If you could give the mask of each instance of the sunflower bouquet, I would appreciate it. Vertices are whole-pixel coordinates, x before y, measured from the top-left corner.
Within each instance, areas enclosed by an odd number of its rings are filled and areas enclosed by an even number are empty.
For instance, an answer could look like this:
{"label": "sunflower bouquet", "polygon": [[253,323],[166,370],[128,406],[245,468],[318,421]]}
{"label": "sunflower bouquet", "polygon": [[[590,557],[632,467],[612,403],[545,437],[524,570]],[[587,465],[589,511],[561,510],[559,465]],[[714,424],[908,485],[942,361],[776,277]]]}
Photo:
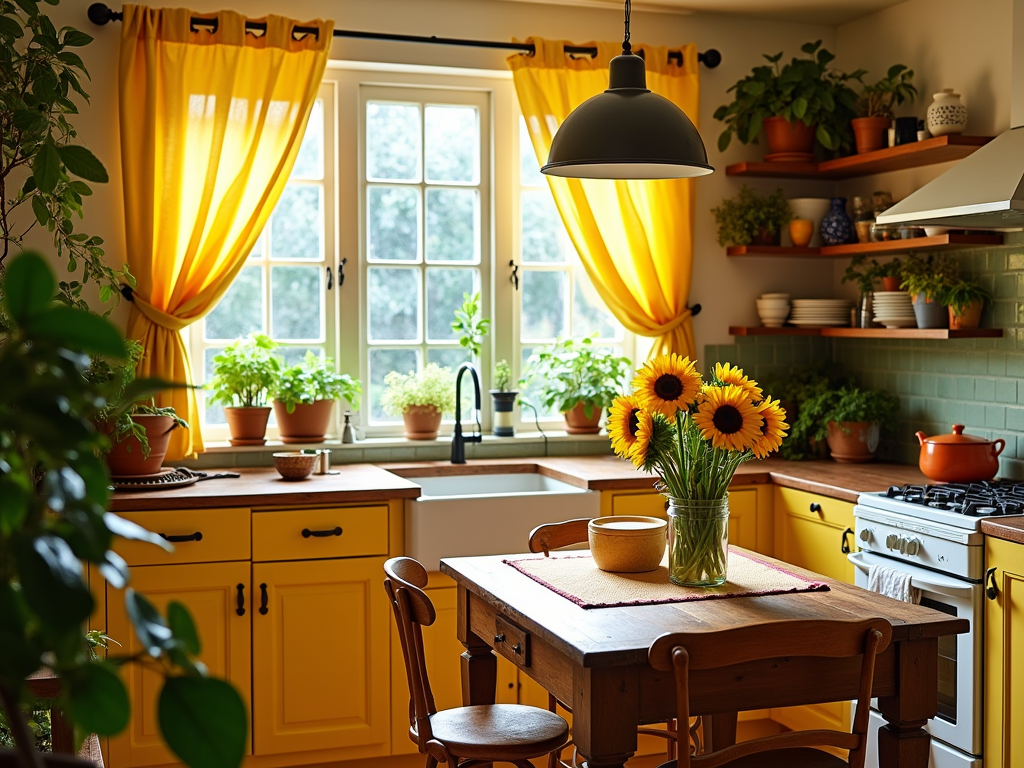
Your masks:
{"label": "sunflower bouquet", "polygon": [[670,353],[647,362],[634,377],[631,395],[617,397],[610,408],[607,428],[615,454],[631,461],[639,469],[659,476],[658,488],[669,498],[669,578],[680,585],[718,585],[726,580],[728,521],[728,487],[738,466],[749,459],[766,457],[779,448],[788,428],[785,411],[739,368],[718,362],[706,383],[689,358]]}

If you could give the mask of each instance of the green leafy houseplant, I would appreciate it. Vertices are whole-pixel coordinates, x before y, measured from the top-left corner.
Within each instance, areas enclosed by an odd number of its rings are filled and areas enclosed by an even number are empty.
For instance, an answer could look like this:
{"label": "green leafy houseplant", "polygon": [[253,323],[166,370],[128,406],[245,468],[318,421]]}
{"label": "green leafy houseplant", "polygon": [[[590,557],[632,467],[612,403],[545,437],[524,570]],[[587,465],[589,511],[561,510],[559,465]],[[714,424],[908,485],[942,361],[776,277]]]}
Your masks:
{"label": "green leafy houseplant", "polygon": [[929,301],[941,301],[950,287],[960,278],[957,263],[953,257],[948,255],[937,256],[929,255],[927,257],[912,253],[903,262],[901,270],[901,288],[909,293],[912,297],[922,295]]}
{"label": "green leafy houseplant", "polygon": [[483,339],[489,331],[490,325],[490,319],[477,317],[480,312],[480,293],[471,294],[463,293],[464,299],[462,306],[454,312],[456,320],[451,323],[451,327],[459,336],[459,344],[470,351],[473,358],[478,358],[481,352]]}
{"label": "green leafy houseplant", "polygon": [[[895,270],[888,263],[883,265],[873,258],[869,262],[866,256],[862,254],[853,258],[845,271],[841,283],[855,282],[862,294],[870,293],[875,290],[876,281],[885,276],[889,272]],[[898,272],[899,264],[894,268]]]}
{"label": "green leafy houseplant", "polygon": [[455,378],[450,368],[443,368],[434,363],[429,363],[422,371],[403,374],[396,371],[389,372],[384,379],[386,390],[382,397],[382,406],[386,414],[400,416],[412,406],[433,406],[442,414],[454,413],[455,407]]}
{"label": "green leafy houseplant", "polygon": [[520,384],[525,387],[536,384],[541,405],[547,410],[567,412],[581,404],[586,417],[590,418],[594,412],[610,406],[623,387],[631,364],[630,360],[596,344],[594,335],[581,338],[560,338],[553,344],[541,349],[530,357]]}
{"label": "green leafy houseplant", "polygon": [[505,359],[498,361],[495,365],[495,372],[494,383],[495,389],[499,392],[509,392],[511,383],[511,367]]}
{"label": "green leafy houseplant", "polygon": [[[42,257],[25,253],[8,262],[4,279],[4,308],[11,323],[0,349],[0,381],[4,381],[4,397],[0,399],[0,697],[15,744],[20,766],[41,766],[20,703],[33,705],[24,679],[43,667],[60,677],[63,692],[59,704],[79,734],[115,735],[127,726],[130,702],[117,667],[128,662],[141,663],[165,678],[158,696],[158,727],[173,752],[191,768],[233,768],[241,764],[247,740],[247,712],[240,696],[227,682],[209,677],[196,658],[202,647],[190,615],[180,603],[172,602],[163,616],[144,595],[125,588],[126,610],[144,650],[130,656],[95,658],[82,628],[94,611],[94,599],[84,576],[83,563],[97,567],[110,588],[124,589],[130,576],[124,560],[110,549],[116,535],[170,548],[160,537],[109,512],[109,477],[99,452],[105,440],[92,424],[108,397],[108,388],[85,377],[91,354],[122,362],[129,355],[119,331],[104,318],[54,301],[57,283]],[[143,382],[129,387],[128,403],[146,393]],[[0,749],[0,763],[11,759]]]}
{"label": "green leafy houseplant", "polygon": [[991,295],[980,284],[960,279],[950,284],[940,297],[940,302],[949,307],[957,314],[962,314],[972,305],[976,303],[982,304],[991,301]]}
{"label": "green leafy houseplant", "polygon": [[817,425],[814,418],[800,419],[805,403],[821,397],[830,391],[855,385],[851,378],[831,365],[823,362],[797,367],[783,376],[765,377],[762,382],[766,390],[779,393],[784,407],[792,424],[789,434],[784,440],[779,451],[781,457],[788,460],[801,460],[817,456],[821,451],[815,435]]}
{"label": "green leafy houseplant", "polygon": [[240,407],[261,407],[266,405],[268,394],[276,386],[281,366],[280,360],[274,353],[278,345],[264,334],[250,334],[247,338],[234,341],[213,358],[212,376],[206,387],[211,391],[209,403]]}
{"label": "green leafy houseplant", "polygon": [[913,101],[918,92],[912,82],[914,72],[901,63],[890,66],[885,76],[875,83],[864,86],[856,102],[856,112],[859,117],[881,117],[891,119],[895,116],[894,107]]}
{"label": "green leafy houseplant", "polygon": [[333,401],[343,397],[354,409],[358,410],[362,391],[360,382],[347,374],[336,373],[332,358],[321,358],[312,351],[307,351],[303,360],[299,363],[283,369],[273,389],[274,398],[283,403],[288,413],[293,413],[297,404],[311,404],[318,401]]}
{"label": "green leafy houseplant", "polygon": [[730,244],[740,246],[756,242],[760,244],[778,244],[782,229],[794,217],[781,188],[769,195],[760,195],[745,184],[735,197],[723,200],[712,212],[718,225],[718,243],[723,246]]}
{"label": "green leafy houseplant", "polygon": [[[858,462],[871,460],[877,448],[880,432],[891,430],[897,416],[899,403],[895,396],[883,390],[862,389],[854,385],[849,385],[836,389],[832,389],[822,392],[802,403],[797,421],[800,433],[812,435],[816,440],[827,440],[834,460],[846,462]],[[842,436],[853,436],[852,446]]]}

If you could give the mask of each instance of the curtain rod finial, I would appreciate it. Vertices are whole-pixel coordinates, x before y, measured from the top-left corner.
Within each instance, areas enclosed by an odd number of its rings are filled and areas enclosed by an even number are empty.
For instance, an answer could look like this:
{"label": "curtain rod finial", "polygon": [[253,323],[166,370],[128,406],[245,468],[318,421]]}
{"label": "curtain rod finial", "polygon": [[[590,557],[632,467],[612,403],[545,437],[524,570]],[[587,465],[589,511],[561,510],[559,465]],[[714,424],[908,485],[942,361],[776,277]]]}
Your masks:
{"label": "curtain rod finial", "polygon": [[106,4],[97,2],[90,5],[87,12],[88,17],[91,22],[96,25],[105,25],[114,18],[114,13]]}
{"label": "curtain rod finial", "polygon": [[718,50],[713,48],[698,54],[698,61],[704,64],[709,69],[713,69],[718,67],[722,60],[722,55]]}

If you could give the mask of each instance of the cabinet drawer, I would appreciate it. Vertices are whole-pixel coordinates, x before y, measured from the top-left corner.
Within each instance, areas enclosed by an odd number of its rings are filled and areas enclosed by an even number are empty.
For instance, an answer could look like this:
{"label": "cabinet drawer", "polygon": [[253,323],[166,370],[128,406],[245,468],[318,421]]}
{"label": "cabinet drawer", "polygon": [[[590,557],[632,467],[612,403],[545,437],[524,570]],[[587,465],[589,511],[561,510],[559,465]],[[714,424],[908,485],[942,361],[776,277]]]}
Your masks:
{"label": "cabinet drawer", "polygon": [[821,521],[841,528],[852,527],[853,523],[853,503],[790,488],[775,487],[776,510],[795,516]]}
{"label": "cabinet drawer", "polygon": [[253,561],[273,561],[383,555],[388,554],[388,506],[375,506],[288,510],[254,513],[252,523]]}
{"label": "cabinet drawer", "polygon": [[664,518],[667,516],[666,499],[661,493],[644,492],[632,494],[616,494],[612,499],[612,515],[624,515],[647,516]]}
{"label": "cabinet drawer", "polygon": [[151,543],[119,539],[115,540],[114,550],[123,557],[130,566],[234,561],[250,559],[250,510],[245,508],[170,510],[120,513],[120,516],[154,532],[161,534],[173,544],[174,552],[167,552]]}

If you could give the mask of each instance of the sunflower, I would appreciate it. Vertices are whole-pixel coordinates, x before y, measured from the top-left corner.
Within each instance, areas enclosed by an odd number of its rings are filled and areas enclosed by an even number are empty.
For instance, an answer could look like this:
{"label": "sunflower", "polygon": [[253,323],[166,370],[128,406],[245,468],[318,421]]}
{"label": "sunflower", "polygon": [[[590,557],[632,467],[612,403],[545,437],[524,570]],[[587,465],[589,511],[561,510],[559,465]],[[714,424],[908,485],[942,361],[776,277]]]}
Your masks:
{"label": "sunflower", "polygon": [[647,362],[638,372],[632,383],[634,396],[644,410],[653,413],[660,413],[672,419],[678,409],[686,409],[694,402],[701,388],[701,377],[690,358],[671,353]]}
{"label": "sunflower", "polygon": [[762,400],[762,389],[757,383],[746,376],[741,368],[727,363],[716,363],[714,369],[714,378],[722,385],[734,385],[746,391],[753,402],[758,402]]}
{"label": "sunflower", "polygon": [[615,399],[610,407],[606,427],[615,453],[622,458],[629,458],[637,442],[636,435],[639,423],[638,415],[642,412],[635,398],[631,396],[620,396]]}
{"label": "sunflower", "polygon": [[790,427],[785,421],[786,413],[777,400],[772,401],[770,397],[756,407],[762,418],[761,434],[752,447],[752,451],[757,458],[765,458],[771,453],[779,449],[786,434],[785,430]]}
{"label": "sunflower", "polygon": [[636,412],[637,426],[634,435],[635,441],[629,458],[637,469],[648,469],[650,465],[650,460],[655,458],[649,455],[651,445],[651,441],[654,436],[656,426],[655,421],[651,414],[642,410]]}
{"label": "sunflower", "polygon": [[701,431],[704,438],[710,440],[715,448],[724,448],[736,451],[743,451],[752,447],[757,440],[761,438],[761,427],[763,420],[756,407],[750,402],[748,394],[744,389],[734,385],[727,385],[722,387],[705,387],[703,391],[704,398],[693,418],[695,424]]}

